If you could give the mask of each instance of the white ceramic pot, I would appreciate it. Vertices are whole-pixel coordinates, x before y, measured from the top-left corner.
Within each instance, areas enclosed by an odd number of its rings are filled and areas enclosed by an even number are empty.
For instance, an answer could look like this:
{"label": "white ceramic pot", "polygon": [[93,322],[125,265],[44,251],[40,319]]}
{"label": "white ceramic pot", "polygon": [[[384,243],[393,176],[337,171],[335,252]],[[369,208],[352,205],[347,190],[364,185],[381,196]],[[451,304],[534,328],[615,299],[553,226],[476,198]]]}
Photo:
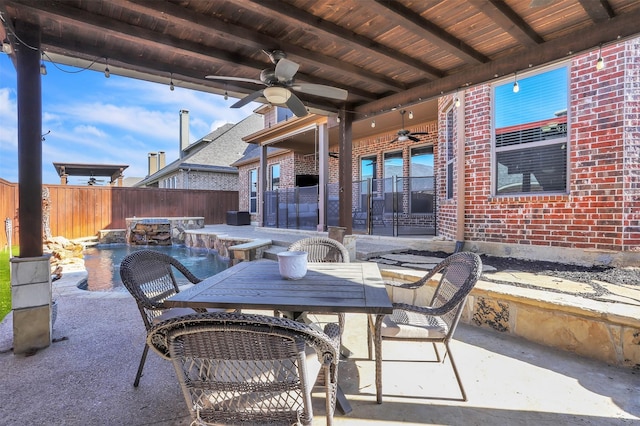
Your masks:
{"label": "white ceramic pot", "polygon": [[287,251],[278,253],[279,272],[284,279],[293,280],[301,279],[306,275],[307,269],[307,259],[308,253],[303,251]]}

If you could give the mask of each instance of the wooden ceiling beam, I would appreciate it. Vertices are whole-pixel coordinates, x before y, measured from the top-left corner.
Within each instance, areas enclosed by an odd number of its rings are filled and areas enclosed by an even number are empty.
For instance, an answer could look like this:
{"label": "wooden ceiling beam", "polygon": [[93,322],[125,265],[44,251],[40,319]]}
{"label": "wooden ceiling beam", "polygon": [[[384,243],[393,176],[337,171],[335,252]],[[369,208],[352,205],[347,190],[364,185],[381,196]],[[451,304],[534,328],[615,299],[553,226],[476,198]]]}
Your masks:
{"label": "wooden ceiling beam", "polygon": [[471,4],[519,42],[525,46],[534,46],[543,43],[544,39],[539,35],[518,15],[504,2],[500,0],[468,0]]}
{"label": "wooden ceiling beam", "polygon": [[277,16],[295,26],[300,27],[313,34],[319,34],[320,39],[328,36],[337,43],[349,46],[357,50],[364,49],[371,53],[372,57],[382,57],[386,60],[392,61],[402,67],[411,67],[418,71],[430,80],[445,76],[442,71],[430,65],[378,43],[373,40],[332,23],[283,2],[256,0],[237,0],[236,3],[248,9],[266,16],[272,17]]}
{"label": "wooden ceiling beam", "polygon": [[368,7],[380,14],[387,16],[390,20],[395,21],[397,25],[405,28],[412,32],[425,38],[432,44],[451,53],[466,62],[475,64],[488,62],[490,59],[459,39],[453,36],[435,24],[423,18],[417,13],[398,2],[390,2],[387,0],[376,0],[373,2],[368,3]]}
{"label": "wooden ceiling beam", "polygon": [[[146,48],[156,51],[161,51],[169,46],[175,49],[180,54],[208,63],[215,63],[215,60],[225,63],[229,62],[249,68],[256,71],[256,78],[262,69],[273,65],[269,62],[260,62],[253,59],[212,47],[190,42],[150,30],[94,15],[89,19],[88,12],[58,3],[54,4],[40,2],[36,0],[26,0],[21,3],[21,8],[29,8],[33,5],[32,13],[38,11],[49,18],[61,22],[78,27],[89,28],[101,34],[130,43],[137,47],[142,39]],[[342,85],[349,93],[362,99],[375,99],[371,93],[354,87]],[[332,81],[299,73],[296,76],[305,81],[328,85],[337,85]],[[159,71],[174,72],[175,64],[165,63],[165,69],[158,67]],[[202,79],[212,71],[203,69]],[[43,41],[48,36],[44,27],[42,32]],[[106,54],[96,56],[108,57]],[[32,3],[29,7],[24,3]],[[123,57],[119,50],[118,55]]]}
{"label": "wooden ceiling beam", "polygon": [[[49,52],[57,63],[82,68],[83,64],[78,62],[90,63],[105,54],[111,57],[119,57],[118,61],[110,59],[109,64],[113,74],[116,74],[115,69],[120,68],[138,74],[156,77],[147,80],[161,83],[159,76],[158,68],[150,69],[148,65],[149,61],[145,58],[141,58],[133,52],[121,53],[117,50],[113,50],[106,44],[92,45],[73,39],[51,35],[47,35],[44,40],[46,44],[50,44],[56,47]],[[166,84],[172,79],[177,87],[182,81],[196,90],[214,93],[220,95],[227,91],[230,97],[240,99],[245,95],[257,90],[254,84],[232,81],[228,82],[204,80],[193,69],[173,64],[171,67],[172,73],[166,72]],[[322,98],[306,95],[302,100],[307,108],[332,112],[336,112],[343,106]],[[100,69],[89,68],[95,71],[100,71]],[[64,58],[72,58],[65,62]],[[262,99],[263,103],[267,103],[266,99]],[[217,90],[207,90],[215,87]]]}
{"label": "wooden ceiling beam", "polygon": [[415,104],[424,101],[468,87],[487,83],[515,72],[537,67],[566,59],[575,54],[593,49],[599,45],[614,42],[638,35],[638,22],[640,22],[640,9],[616,17],[602,23],[578,30],[559,38],[548,41],[543,44],[498,59],[486,64],[477,65],[466,69],[433,82],[428,83],[399,94],[395,94],[378,100],[354,107],[355,111],[362,114],[370,114],[375,112],[386,111],[395,107]]}
{"label": "wooden ceiling beam", "polygon": [[606,0],[595,1],[593,0],[579,0],[579,2],[583,8],[594,22],[601,22],[614,17],[615,13],[609,2]]}
{"label": "wooden ceiling beam", "polygon": [[311,64],[320,68],[329,68],[351,77],[363,80],[394,92],[406,90],[406,86],[399,82],[371,72],[365,69],[325,55],[320,54],[280,40],[263,33],[255,32],[213,17],[197,14],[175,4],[153,0],[135,0],[125,1],[119,0],[118,4],[126,10],[133,11],[172,23],[180,26],[184,21],[189,22],[190,28],[208,34],[215,34],[222,38],[232,38],[233,42],[257,50],[272,50],[276,47],[286,52],[290,58],[296,56]]}

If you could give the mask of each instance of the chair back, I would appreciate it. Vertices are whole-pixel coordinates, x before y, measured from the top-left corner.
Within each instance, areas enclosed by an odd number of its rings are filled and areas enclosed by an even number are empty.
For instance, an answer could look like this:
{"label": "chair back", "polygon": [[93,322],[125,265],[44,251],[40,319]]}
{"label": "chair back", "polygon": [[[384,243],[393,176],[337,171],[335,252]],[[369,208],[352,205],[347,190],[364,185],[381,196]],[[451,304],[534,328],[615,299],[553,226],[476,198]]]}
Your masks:
{"label": "chair back", "polygon": [[[186,401],[194,421],[210,424],[311,424],[313,413],[311,401],[311,390],[320,370],[324,367],[326,384],[331,382],[334,396],[337,380],[338,351],[337,342],[338,328],[334,323],[329,326],[334,337],[333,341],[328,335],[305,324],[286,319],[253,314],[227,313],[206,313],[186,316],[167,321],[154,327],[148,336],[147,342],[159,354],[172,360]],[[315,373],[313,368],[308,365],[312,362],[316,364]],[[313,348],[315,352],[307,350]]]}
{"label": "chair back", "polygon": [[339,242],[333,239],[322,237],[308,237],[293,243],[288,249],[288,251],[304,251],[308,253],[308,262],[314,262],[350,263],[348,250]]}
{"label": "chair back", "polygon": [[482,263],[480,258],[477,254],[470,252],[459,252],[449,256],[439,264],[431,271],[430,275],[440,273],[441,277],[439,283],[434,292],[430,307],[437,308],[448,306],[447,312],[439,317],[448,325],[448,336],[453,335],[459,319],[467,296],[471,291],[480,277],[482,270]]}
{"label": "chair back", "polygon": [[180,262],[167,254],[151,250],[139,250],[130,254],[123,259],[120,266],[120,274],[123,284],[134,298],[142,315],[146,330],[150,329],[154,318],[160,315],[167,308],[164,304],[164,300],[174,295],[180,291],[175,278],[172,268],[175,268],[194,284],[202,281],[194,275]]}

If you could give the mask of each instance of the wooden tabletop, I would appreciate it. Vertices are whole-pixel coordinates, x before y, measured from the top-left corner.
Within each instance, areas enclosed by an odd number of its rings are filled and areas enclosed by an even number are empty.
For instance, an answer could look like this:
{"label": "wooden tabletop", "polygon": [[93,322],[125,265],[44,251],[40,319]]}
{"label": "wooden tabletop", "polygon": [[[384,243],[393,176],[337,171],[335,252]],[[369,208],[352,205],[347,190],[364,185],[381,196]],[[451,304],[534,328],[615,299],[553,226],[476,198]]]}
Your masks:
{"label": "wooden tabletop", "polygon": [[226,270],[208,278],[196,285],[173,296],[165,301],[166,306],[177,307],[186,307],[281,310],[286,311],[367,313],[371,314],[384,313],[392,313],[392,306],[377,265],[373,263],[309,263],[307,275],[298,281],[284,280],[280,275],[277,261],[258,260],[242,262]]}

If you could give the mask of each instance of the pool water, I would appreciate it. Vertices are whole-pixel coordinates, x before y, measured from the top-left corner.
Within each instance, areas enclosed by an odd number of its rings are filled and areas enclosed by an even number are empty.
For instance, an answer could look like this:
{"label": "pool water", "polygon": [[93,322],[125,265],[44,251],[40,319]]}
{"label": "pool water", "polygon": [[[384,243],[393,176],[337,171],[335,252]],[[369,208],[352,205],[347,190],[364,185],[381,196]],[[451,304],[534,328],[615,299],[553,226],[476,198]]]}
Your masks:
{"label": "pool water", "polygon": [[[132,246],[121,244],[111,244],[109,245],[101,245],[91,248],[87,248],[84,252],[84,261],[87,272],[87,281],[80,284],[80,288],[91,291],[127,291],[121,281],[119,268],[122,261],[127,255],[137,250],[150,249],[168,254],[181,262],[196,276],[202,279],[211,276],[228,268],[230,261],[219,256],[217,252],[205,249],[190,248],[183,246],[159,246],[151,248],[147,246]],[[174,269],[174,274],[179,285],[190,283],[181,273]]]}

